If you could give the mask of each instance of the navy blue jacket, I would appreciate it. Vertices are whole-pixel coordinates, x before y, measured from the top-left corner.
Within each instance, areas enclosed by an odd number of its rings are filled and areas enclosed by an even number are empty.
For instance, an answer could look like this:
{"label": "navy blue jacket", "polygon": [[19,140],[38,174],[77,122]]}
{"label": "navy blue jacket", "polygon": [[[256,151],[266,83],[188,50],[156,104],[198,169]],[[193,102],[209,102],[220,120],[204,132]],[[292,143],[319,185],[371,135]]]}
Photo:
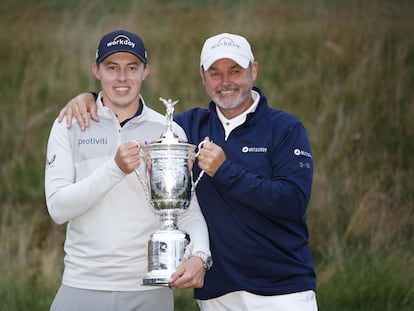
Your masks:
{"label": "navy blue jacket", "polygon": [[[311,193],[313,170],[313,164],[310,145],[305,128],[297,118],[285,112],[270,108],[264,95],[258,88],[254,88],[260,95],[260,102],[255,112],[248,115],[245,123],[232,131],[226,142],[224,129],[217,115],[214,102],[210,102],[209,109],[195,108],[175,116],[175,120],[186,132],[189,142],[196,145],[207,136],[224,149],[227,159],[212,178],[205,174],[196,188],[199,203],[208,225],[214,266],[206,274],[204,288],[194,290],[196,299],[208,299],[217,297],[233,291],[242,290],[261,295],[272,295],[292,293],[311,289],[315,290],[315,276],[312,257],[308,242],[308,232],[306,222],[306,211]],[[198,165],[194,165],[194,176],[197,177],[200,172]]]}

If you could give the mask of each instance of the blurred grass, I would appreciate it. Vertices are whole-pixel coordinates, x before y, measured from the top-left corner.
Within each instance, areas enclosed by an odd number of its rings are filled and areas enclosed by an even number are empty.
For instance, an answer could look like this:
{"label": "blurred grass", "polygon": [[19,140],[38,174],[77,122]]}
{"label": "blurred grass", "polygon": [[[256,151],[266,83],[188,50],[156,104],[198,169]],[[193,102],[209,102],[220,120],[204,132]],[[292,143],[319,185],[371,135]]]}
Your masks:
{"label": "blurred grass", "polygon": [[[411,159],[414,152],[414,20],[414,5],[413,1],[357,0],[280,1],[274,0],[252,1],[220,0],[202,1],[180,0],[131,1],[87,0],[60,1],[56,0],[19,1],[3,0],[0,5],[0,178],[0,310],[47,310],[61,279],[64,227],[52,224],[45,208],[43,184],[46,142],[51,125],[58,112],[69,99],[80,92],[99,88],[90,71],[98,41],[103,34],[117,28],[126,28],[142,35],[149,53],[150,73],[142,91],[148,105],[162,112],[164,108],[158,100],[159,96],[178,99],[177,112],[193,106],[206,106],[208,101],[198,74],[200,48],[207,36],[224,31],[244,34],[249,39],[260,66],[256,85],[263,89],[271,105],[295,114],[302,120],[308,130],[313,147],[315,166],[314,186],[309,211],[309,227],[318,276],[318,297],[320,310],[414,310],[414,255],[412,246],[414,241],[414,165]],[[189,291],[174,291],[177,310],[198,310]]]}

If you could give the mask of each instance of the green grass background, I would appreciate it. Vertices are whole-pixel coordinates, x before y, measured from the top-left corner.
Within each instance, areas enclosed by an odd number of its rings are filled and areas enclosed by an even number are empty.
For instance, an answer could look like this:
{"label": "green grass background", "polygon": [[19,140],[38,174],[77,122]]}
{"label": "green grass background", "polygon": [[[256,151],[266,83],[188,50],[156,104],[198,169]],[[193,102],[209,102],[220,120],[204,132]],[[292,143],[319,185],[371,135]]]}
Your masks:
{"label": "green grass background", "polygon": [[[208,1],[174,0],[133,1],[129,0],[37,0],[1,0],[0,9],[0,310],[47,310],[59,285],[63,265],[62,250],[65,228],[52,223],[46,211],[43,186],[46,143],[51,124],[64,104],[75,95],[83,91],[99,89],[90,70],[98,41],[104,33],[119,28],[128,29],[141,35],[147,45],[151,73],[143,86],[143,95],[150,106],[163,113],[164,107],[158,100],[159,96],[180,100],[176,112],[195,106],[206,106],[208,101],[198,73],[200,48],[207,37],[220,32],[240,33],[248,38],[259,63],[259,75],[256,85],[262,88],[272,106],[291,112],[302,120],[308,131],[313,148],[315,167],[314,184],[308,218],[312,249],[315,257],[318,282],[319,310],[414,310],[414,1],[300,0],[212,0]],[[176,290],[176,310],[197,310],[190,291]]]}

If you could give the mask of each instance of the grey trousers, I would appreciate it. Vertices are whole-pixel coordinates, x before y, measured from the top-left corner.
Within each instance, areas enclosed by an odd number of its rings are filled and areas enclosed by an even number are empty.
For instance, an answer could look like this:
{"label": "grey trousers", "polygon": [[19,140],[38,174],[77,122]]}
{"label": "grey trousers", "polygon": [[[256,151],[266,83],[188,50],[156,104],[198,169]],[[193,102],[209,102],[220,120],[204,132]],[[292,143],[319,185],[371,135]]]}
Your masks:
{"label": "grey trousers", "polygon": [[174,311],[174,303],[172,290],[167,287],[160,287],[156,289],[145,291],[105,291],[81,289],[61,285],[51,306],[50,311]]}

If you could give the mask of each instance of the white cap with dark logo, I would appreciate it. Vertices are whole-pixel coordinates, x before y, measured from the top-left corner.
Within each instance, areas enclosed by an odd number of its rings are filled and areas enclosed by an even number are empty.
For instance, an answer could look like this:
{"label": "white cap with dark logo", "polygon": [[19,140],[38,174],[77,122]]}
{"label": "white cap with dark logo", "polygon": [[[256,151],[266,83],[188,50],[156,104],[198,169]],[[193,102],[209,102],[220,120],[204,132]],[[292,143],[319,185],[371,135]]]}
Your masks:
{"label": "white cap with dark logo", "polygon": [[122,30],[117,30],[107,34],[103,36],[99,44],[98,48],[96,52],[96,63],[99,64],[106,58],[114,53],[119,52],[127,52],[132,54],[136,56],[145,64],[147,63],[147,53],[143,42],[141,38],[137,35],[128,31]]}
{"label": "white cap with dark logo", "polygon": [[227,33],[222,33],[209,38],[205,42],[201,52],[200,61],[200,67],[203,67],[204,70],[208,70],[213,63],[218,60],[226,58],[231,59],[244,68],[248,67],[250,63],[254,61],[254,57],[249,42],[243,37],[239,35]]}

